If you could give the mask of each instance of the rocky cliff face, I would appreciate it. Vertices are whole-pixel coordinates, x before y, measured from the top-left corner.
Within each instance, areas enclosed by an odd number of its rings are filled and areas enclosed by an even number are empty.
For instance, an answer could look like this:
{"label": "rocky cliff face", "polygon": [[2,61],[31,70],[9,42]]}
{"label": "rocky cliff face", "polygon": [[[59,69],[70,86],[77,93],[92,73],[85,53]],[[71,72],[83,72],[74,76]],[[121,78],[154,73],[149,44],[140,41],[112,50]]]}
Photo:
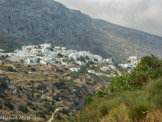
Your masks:
{"label": "rocky cliff face", "polygon": [[[61,4],[52,0],[0,0],[0,42],[3,46],[3,43],[8,43],[12,42],[20,45],[37,44],[42,43],[47,39],[55,45],[62,46],[79,50],[84,50],[92,52],[104,56],[102,57],[107,57],[111,56],[115,59],[123,59],[131,55],[135,55],[142,56],[152,53],[160,57],[162,53],[161,47],[162,49],[162,38],[157,36],[152,35],[139,31],[119,26],[110,23],[105,21],[94,19],[84,14],[79,11],[72,10],[67,8]],[[6,38],[10,38],[9,40]]]}

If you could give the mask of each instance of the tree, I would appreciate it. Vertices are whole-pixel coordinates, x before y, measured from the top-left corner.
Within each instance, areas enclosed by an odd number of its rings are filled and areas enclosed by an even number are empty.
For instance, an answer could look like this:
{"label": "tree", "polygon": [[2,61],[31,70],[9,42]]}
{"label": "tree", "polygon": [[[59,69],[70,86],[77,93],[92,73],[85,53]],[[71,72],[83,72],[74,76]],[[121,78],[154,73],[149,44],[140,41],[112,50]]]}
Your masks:
{"label": "tree", "polygon": [[14,109],[14,107],[10,102],[8,99],[7,101],[4,102],[6,103],[4,103],[6,107],[7,107],[12,110]]}
{"label": "tree", "polygon": [[86,62],[86,61],[81,55],[80,58],[76,59],[79,61]]}
{"label": "tree", "polygon": [[31,71],[35,72],[37,70],[35,68],[31,68]]}
{"label": "tree", "polygon": [[82,73],[86,73],[87,71],[85,66],[83,66],[81,67],[79,72]]}
{"label": "tree", "polygon": [[7,70],[11,72],[15,72],[15,71],[12,66],[8,66],[7,69]]}
{"label": "tree", "polygon": [[90,60],[88,56],[85,57],[86,60]]}
{"label": "tree", "polygon": [[58,53],[57,55],[58,57],[62,57],[64,56],[60,53]]}
{"label": "tree", "polygon": [[109,86],[108,86],[111,93],[114,92],[116,92],[126,90],[133,90],[137,88],[132,84],[131,83],[130,78],[130,74],[126,73],[121,76],[118,76],[113,79]]}
{"label": "tree", "polygon": [[40,63],[41,59],[39,57],[37,60],[37,63]]}
{"label": "tree", "polygon": [[27,107],[22,105],[20,105],[19,104],[18,109],[24,113],[27,113],[28,111]]}
{"label": "tree", "polygon": [[162,76],[162,60],[158,59],[156,56],[152,55],[150,56],[146,56],[141,59],[136,68],[132,71],[131,75],[131,79],[132,83],[134,83],[139,86],[142,86],[149,80],[158,78]]}

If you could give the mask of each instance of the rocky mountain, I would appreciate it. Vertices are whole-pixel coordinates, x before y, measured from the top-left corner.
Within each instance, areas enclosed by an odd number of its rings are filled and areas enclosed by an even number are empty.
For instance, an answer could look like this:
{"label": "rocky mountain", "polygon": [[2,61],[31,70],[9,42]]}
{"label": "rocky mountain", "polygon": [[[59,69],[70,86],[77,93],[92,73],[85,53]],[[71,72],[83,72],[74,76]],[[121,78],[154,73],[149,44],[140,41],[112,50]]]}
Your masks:
{"label": "rocky mountain", "polygon": [[62,46],[79,50],[84,50],[89,51],[93,53],[101,55],[104,57],[113,57],[114,60],[122,60],[131,55],[136,55],[140,57],[150,54],[154,54],[158,56],[162,56],[162,37],[157,36],[153,35],[140,31],[116,25],[102,20],[94,19],[84,14],[79,11],[73,10],[67,8],[61,4],[52,0],[0,0],[0,40],[1,48],[9,44],[20,45],[38,44],[44,42],[46,39],[55,45]]}

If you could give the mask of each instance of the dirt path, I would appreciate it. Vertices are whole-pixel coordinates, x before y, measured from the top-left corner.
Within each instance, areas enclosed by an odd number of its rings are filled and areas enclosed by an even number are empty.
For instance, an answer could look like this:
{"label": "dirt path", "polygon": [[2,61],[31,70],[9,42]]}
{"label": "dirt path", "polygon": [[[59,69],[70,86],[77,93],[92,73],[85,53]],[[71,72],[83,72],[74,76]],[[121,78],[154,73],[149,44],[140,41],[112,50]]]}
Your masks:
{"label": "dirt path", "polygon": [[62,109],[60,108],[56,108],[51,117],[47,122],[52,122],[54,118],[55,113],[59,111],[60,110]]}

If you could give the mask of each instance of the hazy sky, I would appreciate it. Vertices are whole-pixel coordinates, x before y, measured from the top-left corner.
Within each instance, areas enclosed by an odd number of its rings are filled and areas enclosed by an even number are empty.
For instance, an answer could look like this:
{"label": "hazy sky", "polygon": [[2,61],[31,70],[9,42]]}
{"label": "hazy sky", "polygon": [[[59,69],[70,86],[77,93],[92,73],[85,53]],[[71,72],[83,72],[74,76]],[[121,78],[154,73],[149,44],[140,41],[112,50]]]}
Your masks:
{"label": "hazy sky", "polygon": [[103,19],[113,23],[116,24],[124,26],[133,28],[154,34],[162,36],[162,0],[55,0],[62,3],[63,3],[66,7],[79,10],[95,18]]}

